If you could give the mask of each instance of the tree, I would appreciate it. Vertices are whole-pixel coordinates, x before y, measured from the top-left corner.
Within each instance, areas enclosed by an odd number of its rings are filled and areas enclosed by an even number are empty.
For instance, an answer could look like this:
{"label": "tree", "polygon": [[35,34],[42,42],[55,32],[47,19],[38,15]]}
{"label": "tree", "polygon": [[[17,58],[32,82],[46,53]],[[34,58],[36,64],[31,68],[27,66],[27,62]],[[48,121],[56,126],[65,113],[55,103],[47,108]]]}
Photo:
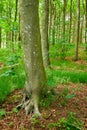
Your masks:
{"label": "tree", "polygon": [[65,30],[66,18],[66,0],[64,0],[64,4],[63,11],[63,33],[64,43],[65,41]]}
{"label": "tree", "polygon": [[41,40],[42,48],[43,62],[45,67],[48,67],[50,65],[49,54],[49,49],[48,36],[48,28],[49,14],[49,0],[43,0],[42,7],[42,14],[41,27]]}
{"label": "tree", "polygon": [[[38,7],[39,3],[38,0],[29,0],[23,1],[25,0],[20,0],[19,5],[20,5],[20,9],[21,25],[21,31],[22,39],[24,54],[25,69],[26,75],[25,93],[25,97],[23,103],[25,110],[27,115],[33,109],[34,114],[39,114],[38,103],[39,105],[39,97],[42,89],[45,85],[46,79],[45,71],[44,69],[42,56],[41,49],[41,40],[40,33],[39,22]],[[28,99],[30,100],[26,101],[26,97],[30,98]]]}
{"label": "tree", "polygon": [[[2,36],[1,37],[2,30],[0,25],[0,48],[1,48]],[[2,5],[0,1],[0,19],[2,16],[1,17],[2,10]]]}
{"label": "tree", "polygon": [[60,58],[64,59],[65,57],[65,44],[66,40],[65,36],[66,32],[66,7],[67,1],[65,0],[63,0],[64,5],[63,8],[63,37],[62,50],[62,57]]}
{"label": "tree", "polygon": [[76,24],[77,28],[77,33],[76,42],[75,55],[75,60],[78,60],[78,49],[79,39],[79,35],[80,23],[80,0],[77,0],[77,26]]}
{"label": "tree", "polygon": [[70,22],[69,35],[69,44],[71,41],[71,35],[72,23],[72,0],[70,2]]}
{"label": "tree", "polygon": [[85,38],[86,50],[87,52],[87,0],[85,0],[86,4],[85,17],[86,22],[85,27]]}
{"label": "tree", "polygon": [[1,47],[1,41],[2,43],[1,36],[1,26],[0,29],[0,49]]}

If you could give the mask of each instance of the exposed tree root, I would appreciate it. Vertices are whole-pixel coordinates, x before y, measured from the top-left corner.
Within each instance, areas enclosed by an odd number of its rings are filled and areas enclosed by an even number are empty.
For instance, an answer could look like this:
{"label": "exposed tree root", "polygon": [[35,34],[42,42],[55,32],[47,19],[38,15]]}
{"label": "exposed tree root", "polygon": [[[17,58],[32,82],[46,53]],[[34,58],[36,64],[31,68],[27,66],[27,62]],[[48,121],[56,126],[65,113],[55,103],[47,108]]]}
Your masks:
{"label": "exposed tree root", "polygon": [[21,104],[20,103],[17,107],[18,111],[20,109],[25,109],[25,112],[27,116],[30,112],[31,116],[32,114],[35,115],[39,115],[37,116],[41,117],[41,115],[39,111],[37,98],[34,97],[36,96],[32,97],[28,97],[24,94]]}

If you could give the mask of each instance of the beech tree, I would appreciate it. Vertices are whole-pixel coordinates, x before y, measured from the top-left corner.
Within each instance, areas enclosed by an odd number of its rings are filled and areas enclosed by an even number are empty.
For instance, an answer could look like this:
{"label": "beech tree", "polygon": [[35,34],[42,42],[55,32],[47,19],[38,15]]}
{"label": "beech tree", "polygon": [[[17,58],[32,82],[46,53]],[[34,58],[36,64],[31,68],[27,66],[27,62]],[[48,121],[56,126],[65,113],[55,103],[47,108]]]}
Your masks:
{"label": "beech tree", "polygon": [[75,60],[78,60],[78,49],[79,39],[79,35],[80,23],[80,0],[77,0],[77,30],[76,35],[77,33],[76,42],[75,55]]}
{"label": "beech tree", "polygon": [[87,52],[87,0],[85,0],[86,4],[85,17],[86,22],[85,20],[86,23],[85,24],[85,38],[86,50]]}
{"label": "beech tree", "polygon": [[[38,9],[39,1],[37,0],[20,0],[19,4],[20,8],[20,12],[21,28],[22,41],[23,45],[24,55],[25,69],[26,75],[25,92],[24,91],[25,95],[24,100],[23,99],[22,105],[25,109],[27,115],[31,110],[32,112],[33,110],[34,114],[38,114],[40,115],[38,107],[39,101],[39,97],[41,92],[43,88],[44,86],[45,88],[46,77],[44,68],[43,63],[41,48],[41,39],[40,35],[39,20]],[[26,97],[28,97],[28,99],[26,102]]]}
{"label": "beech tree", "polygon": [[71,35],[72,23],[72,0],[70,0],[70,21],[69,34],[69,44],[71,41]]}
{"label": "beech tree", "polygon": [[48,36],[48,28],[49,14],[49,0],[43,0],[42,7],[42,14],[41,27],[41,40],[42,48],[43,62],[45,67],[49,66],[50,65],[49,54],[49,49]]}

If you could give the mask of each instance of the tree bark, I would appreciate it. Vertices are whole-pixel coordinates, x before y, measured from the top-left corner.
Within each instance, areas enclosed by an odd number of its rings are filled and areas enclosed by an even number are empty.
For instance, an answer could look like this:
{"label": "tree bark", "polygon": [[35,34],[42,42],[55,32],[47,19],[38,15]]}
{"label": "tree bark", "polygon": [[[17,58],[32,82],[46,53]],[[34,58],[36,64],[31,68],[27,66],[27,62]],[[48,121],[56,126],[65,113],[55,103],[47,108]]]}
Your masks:
{"label": "tree bark", "polygon": [[[55,4],[52,4],[52,45],[55,45],[55,21],[56,15]],[[55,1],[54,0],[54,2],[55,2]]]}
{"label": "tree bark", "polygon": [[48,36],[48,28],[49,14],[49,0],[43,0],[42,7],[42,13],[41,26],[41,37],[42,51],[43,59],[44,67],[48,67],[50,65],[49,54],[49,49]]}
{"label": "tree bark", "polygon": [[65,26],[66,18],[65,20],[66,16],[66,0],[64,0],[64,4],[63,11],[63,36],[65,42]]}
{"label": "tree bark", "polygon": [[64,0],[63,0],[64,4],[63,11],[63,32],[62,36],[63,40],[61,52],[62,53],[61,58],[64,59],[65,59],[65,42],[66,42],[65,38],[66,40],[65,36],[66,24],[66,2],[68,1]]}
{"label": "tree bark", "polygon": [[[26,76],[25,93],[25,97],[23,103],[23,107],[25,108],[26,114],[33,110],[34,114],[39,114],[38,103],[39,105],[39,96],[42,90],[42,88],[46,85],[44,85],[46,81],[46,76],[43,64],[42,54],[41,49],[41,40],[40,33],[39,22],[38,7],[39,3],[38,0],[20,0],[19,4],[20,6],[20,10],[21,28],[22,41],[23,45],[24,55],[25,68]],[[26,96],[30,97],[29,98],[29,99],[26,103]]]}
{"label": "tree bark", "polygon": [[70,22],[69,35],[69,44],[71,41],[71,35],[72,23],[72,0],[70,2]]}
{"label": "tree bark", "polygon": [[87,0],[85,0],[86,4],[86,8],[85,17],[86,24],[85,25],[85,38],[86,50],[87,52]]}
{"label": "tree bark", "polygon": [[77,33],[76,42],[75,55],[75,59],[77,62],[78,58],[78,49],[79,39],[79,35],[80,23],[80,0],[77,0],[77,26],[76,24],[77,28]]}
{"label": "tree bark", "polygon": [[0,47],[1,49],[2,38],[1,34],[2,30],[1,32],[1,26],[0,28]]}

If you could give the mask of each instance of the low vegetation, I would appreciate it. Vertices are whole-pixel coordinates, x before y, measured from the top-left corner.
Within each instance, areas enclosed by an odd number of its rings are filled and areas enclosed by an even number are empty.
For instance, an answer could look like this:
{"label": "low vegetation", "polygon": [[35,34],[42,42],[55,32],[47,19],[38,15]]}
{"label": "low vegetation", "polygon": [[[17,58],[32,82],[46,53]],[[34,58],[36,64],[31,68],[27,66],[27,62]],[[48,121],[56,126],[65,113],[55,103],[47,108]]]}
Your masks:
{"label": "low vegetation", "polygon": [[[54,103],[57,102],[59,103],[60,107],[64,107],[64,109],[66,108],[68,103],[76,98],[76,92],[81,91],[83,85],[87,84],[87,77],[86,66],[87,68],[86,58],[84,61],[84,55],[83,58],[77,62],[75,62],[71,59],[68,56],[70,52],[70,49],[67,55],[66,60],[60,60],[60,56],[57,51],[56,53],[56,48],[54,47],[55,48],[52,47],[50,51],[51,67],[50,69],[46,68],[47,78],[48,80],[46,84],[47,84],[48,88],[49,88],[47,92],[43,90],[42,95],[41,93],[40,105],[41,109],[49,109],[50,112],[50,108],[49,106]],[[2,55],[2,57],[0,57],[0,98],[0,104],[5,101],[6,97],[12,93],[15,89],[20,90],[18,89],[23,89],[23,88],[25,81],[25,74],[24,69],[23,58],[21,48],[19,51],[15,49],[15,54],[11,53],[11,51],[8,55],[6,54],[10,51],[7,49],[1,49],[0,51],[0,55]],[[67,115],[68,116],[63,116],[57,119],[53,119],[56,121],[54,122],[50,122],[50,120],[47,124],[47,129],[51,130],[55,129],[64,130],[82,130],[82,127],[84,127],[83,121],[80,119],[76,117],[77,113],[72,112],[70,107],[70,110]],[[44,129],[46,127],[44,123],[42,123],[42,120],[40,125],[39,122],[38,117],[35,117],[30,120],[32,127],[33,128],[39,124],[41,128],[39,129],[43,128]],[[7,101],[10,105],[11,101],[18,102],[19,99],[20,101],[20,95],[14,96],[16,95],[12,95],[10,99],[9,97]],[[0,109],[0,119],[6,118],[5,117],[8,115],[5,109]],[[10,111],[10,116],[11,116],[20,112],[15,108],[16,106]],[[70,83],[72,87],[72,83],[78,87],[73,87],[73,91],[71,90],[70,85]],[[43,114],[46,119],[50,118],[51,114],[47,117],[47,114]],[[13,123],[9,122],[9,127],[13,127]],[[21,129],[27,129],[23,126],[20,126]],[[55,97],[55,89],[57,93]],[[86,99],[87,97],[85,97],[85,101],[87,101]],[[64,86],[63,88],[59,86]],[[81,56],[83,55],[82,53]],[[54,51],[54,55],[53,53]]]}

